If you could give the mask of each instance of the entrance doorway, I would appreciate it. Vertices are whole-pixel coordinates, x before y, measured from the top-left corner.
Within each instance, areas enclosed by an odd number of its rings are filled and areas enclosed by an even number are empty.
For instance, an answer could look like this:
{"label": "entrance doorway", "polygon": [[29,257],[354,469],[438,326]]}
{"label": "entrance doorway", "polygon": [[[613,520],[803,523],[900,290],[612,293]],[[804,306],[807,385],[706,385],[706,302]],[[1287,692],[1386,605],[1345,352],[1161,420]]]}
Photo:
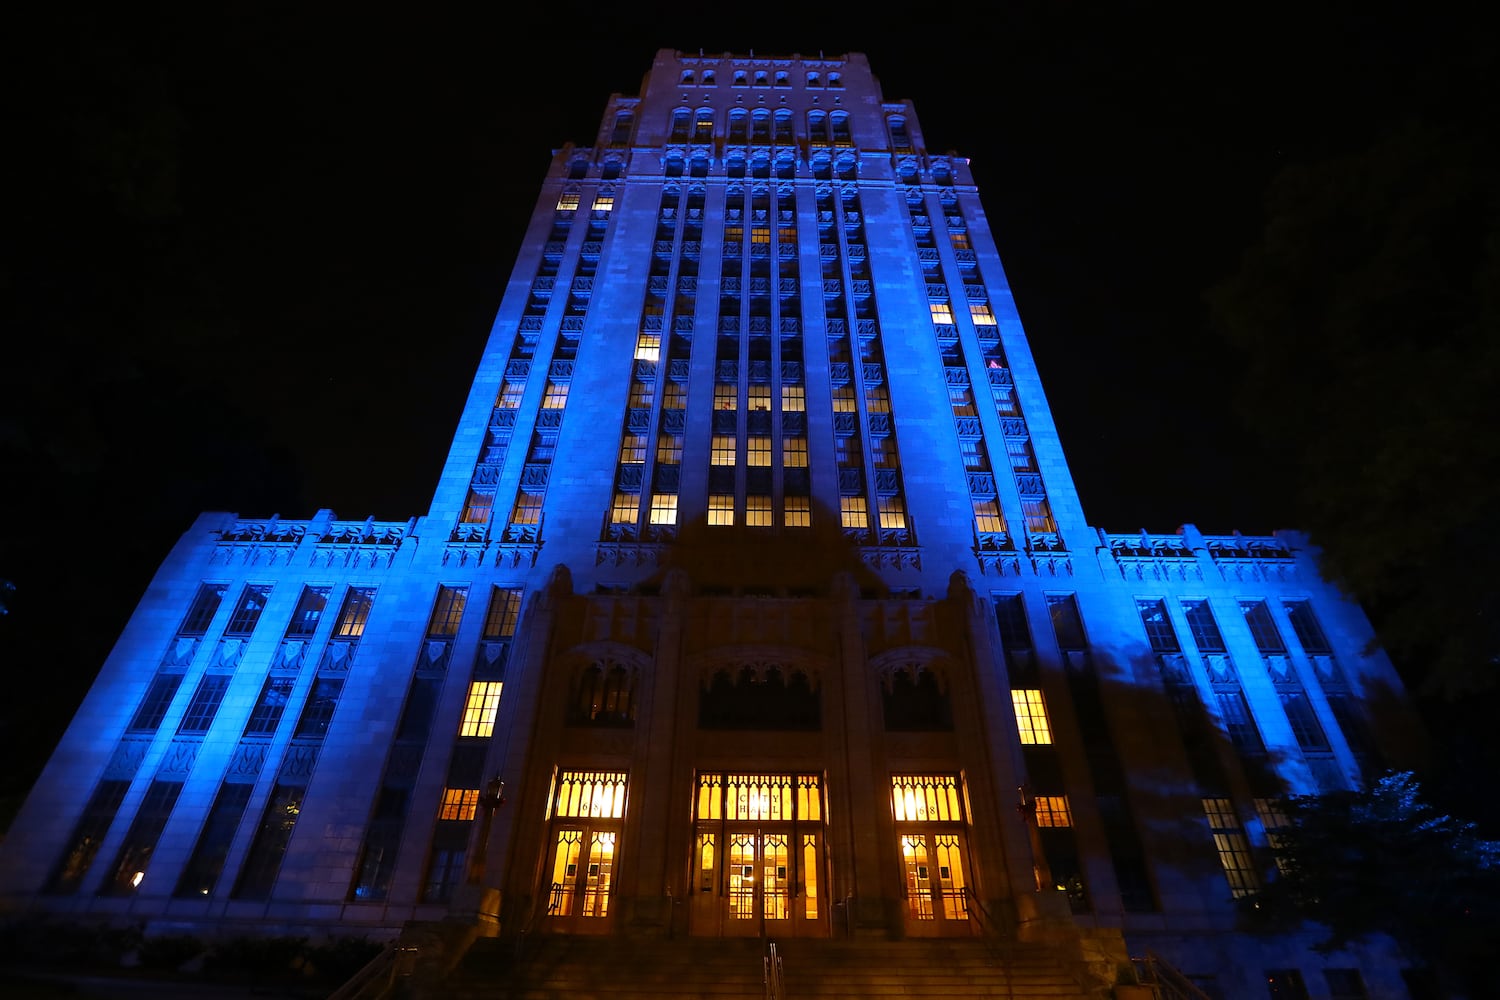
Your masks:
{"label": "entrance doorway", "polygon": [[821,890],[826,883],[823,853],[823,807],[820,777],[814,775],[701,773],[698,778],[695,814],[694,889],[691,911],[691,933],[707,936],[826,935],[826,917]]}
{"label": "entrance doorway", "polygon": [[914,936],[950,936],[971,934],[967,896],[969,880],[966,863],[965,824],[958,777],[949,775],[897,775],[892,778],[893,807],[904,872],[907,934]]}
{"label": "entrance doorway", "polygon": [[547,923],[552,930],[599,934],[608,929],[618,840],[625,807],[626,775],[622,772],[563,772],[559,773],[551,802],[552,852],[548,873]]}

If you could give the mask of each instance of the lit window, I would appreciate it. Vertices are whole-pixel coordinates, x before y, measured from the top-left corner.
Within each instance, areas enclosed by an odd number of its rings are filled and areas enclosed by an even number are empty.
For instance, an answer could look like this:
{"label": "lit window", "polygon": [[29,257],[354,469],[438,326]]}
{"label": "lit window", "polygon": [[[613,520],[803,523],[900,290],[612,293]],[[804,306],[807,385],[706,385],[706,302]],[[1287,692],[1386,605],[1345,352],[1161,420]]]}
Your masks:
{"label": "lit window", "polygon": [[959,822],[965,818],[962,808],[961,789],[957,778],[950,775],[892,775],[892,788],[894,813],[896,822]]}
{"label": "lit window", "polygon": [[953,316],[951,306],[945,302],[934,302],[929,305],[933,323],[952,325],[953,321]]}
{"label": "lit window", "polygon": [[749,495],[746,501],[746,526],[768,526],[772,525],[771,500],[770,496],[763,496]]}
{"label": "lit window", "polygon": [[634,357],[635,359],[655,362],[659,360],[661,340],[661,334],[652,332],[642,332],[638,336]]}
{"label": "lit window", "polygon": [[714,494],[709,496],[708,511],[708,524],[716,526],[729,526],[734,524],[734,496],[725,494]]}
{"label": "lit window", "polygon": [[866,410],[870,413],[886,413],[890,412],[889,398],[886,388],[882,385],[873,385],[866,391]]}
{"label": "lit window", "polygon": [[511,523],[519,525],[533,525],[540,522],[542,509],[543,495],[521,491],[518,495],[512,512]]}
{"label": "lit window", "polygon": [[731,466],[735,464],[736,458],[736,437],[727,435],[716,435],[712,437],[711,454],[711,464],[718,466]]}
{"label": "lit window", "polygon": [[466,603],[468,591],[466,587],[455,587],[441,586],[429,620],[427,635],[431,637],[451,637],[457,634],[458,628]]}
{"label": "lit window", "polygon": [[628,464],[637,464],[644,463],[646,450],[646,435],[627,433],[622,438],[620,457],[620,462]]}
{"label": "lit window", "polygon": [[1028,438],[1006,438],[1006,449],[1012,469],[1019,472],[1028,472],[1037,470],[1033,451]]}
{"label": "lit window", "polygon": [[953,412],[955,416],[977,416],[977,408],[972,394],[968,386],[949,386],[948,391]]}
{"label": "lit window", "polygon": [[715,384],[714,405],[714,410],[736,410],[738,403],[738,387],[734,384],[721,384]]}
{"label": "lit window", "polygon": [[995,498],[973,500],[974,513],[976,529],[981,532],[990,533],[1004,532],[1006,530],[1004,521]]}
{"label": "lit window", "polygon": [[958,231],[951,231],[949,235],[951,246],[956,250],[966,250],[971,249],[971,244],[968,236],[966,232]]}
{"label": "lit window", "polygon": [[614,204],[614,197],[610,194],[600,194],[594,199],[593,206],[593,211],[606,213],[612,211]]}
{"label": "lit window", "polygon": [[878,499],[879,526],[884,529],[904,529],[906,525],[904,505],[902,498],[894,497],[882,497]]}
{"label": "lit window", "polygon": [[1021,503],[1027,531],[1033,533],[1048,533],[1056,531],[1055,523],[1052,517],[1048,503],[1045,499],[1033,500],[1022,499]]}
{"label": "lit window", "polygon": [[841,525],[845,528],[862,529],[868,527],[868,512],[866,499],[862,496],[846,496],[840,498]]}
{"label": "lit window", "polygon": [[993,326],[997,324],[989,303],[971,303],[969,307],[972,321],[977,326]]}
{"label": "lit window", "polygon": [[658,463],[673,464],[680,464],[682,459],[683,435],[679,434],[664,434],[659,435],[656,459]]}
{"label": "lit window", "polygon": [[1243,832],[1230,800],[1225,798],[1204,798],[1202,802],[1217,851],[1234,899],[1246,896],[1259,888],[1259,879],[1251,857],[1248,840]]}
{"label": "lit window", "polygon": [[769,467],[771,463],[771,438],[766,436],[752,436],[747,439],[747,465],[753,467]]}
{"label": "lit window", "polygon": [[502,382],[502,387],[497,402],[497,406],[510,409],[519,408],[524,390],[524,382],[509,380]]}
{"label": "lit window", "polygon": [[634,524],[637,518],[639,503],[638,495],[631,493],[619,492],[614,495],[611,511],[611,524]]}
{"label": "lit window", "polygon": [[846,384],[834,387],[832,395],[833,407],[834,412],[855,412],[857,409],[855,393],[851,385]]}
{"label": "lit window", "polygon": [[569,383],[557,383],[549,381],[546,386],[545,394],[542,403],[543,409],[563,409],[566,405],[569,392]]}
{"label": "lit window", "polygon": [[752,411],[768,411],[770,407],[771,387],[763,384],[750,385],[747,390],[748,400],[748,409]]}
{"label": "lit window", "polygon": [[654,383],[637,380],[632,380],[631,384],[630,393],[627,404],[630,409],[645,409],[651,407],[654,397]]}
{"label": "lit window", "polygon": [[577,210],[580,204],[580,196],[576,193],[563,193],[559,198],[556,207],[558,211],[573,211]]}
{"label": "lit window", "polygon": [[761,226],[757,225],[751,227],[751,242],[757,244],[769,244],[770,240],[770,228],[767,226]]}
{"label": "lit window", "polygon": [[782,385],[782,412],[805,412],[805,388],[800,385]]}
{"label": "lit window", "polygon": [[589,772],[563,771],[558,774],[555,785],[556,792],[551,809],[551,816],[566,818],[623,818],[627,775],[623,772]]}
{"label": "lit window", "polygon": [[653,494],[649,518],[651,524],[668,525],[675,525],[677,517],[677,506],[678,498],[676,494]]}
{"label": "lit window", "polygon": [[786,497],[784,503],[784,524],[789,527],[805,527],[810,526],[810,499],[806,497]]}
{"label": "lit window", "polygon": [[663,409],[686,409],[686,388],[683,384],[668,380],[663,384]]}
{"label": "lit window", "polygon": [[807,439],[802,437],[792,437],[784,439],[783,458],[783,466],[789,468],[806,468],[808,464],[808,448]]}
{"label": "lit window", "polygon": [[743,227],[738,225],[726,225],[724,228],[724,243],[731,245],[737,245],[742,242],[744,233]]}
{"label": "lit window", "polygon": [[514,635],[518,619],[522,591],[518,588],[498,588],[493,589],[493,594],[486,618],[483,635],[485,639],[509,638]]}
{"label": "lit window", "polygon": [[1025,745],[1048,745],[1052,743],[1052,736],[1042,692],[1038,689],[1012,689],[1012,699],[1021,743]]}
{"label": "lit window", "polygon": [[1035,819],[1038,827],[1068,827],[1072,825],[1067,796],[1036,796],[1033,800],[1035,807]]}
{"label": "lit window", "polygon": [[478,737],[487,738],[492,736],[502,689],[502,681],[475,681],[470,684],[458,735],[462,737]]}
{"label": "lit window", "polygon": [[336,638],[357,638],[361,636],[373,604],[376,589],[372,587],[351,587],[348,591],[333,632]]}
{"label": "lit window", "polygon": [[472,820],[476,813],[479,793],[479,789],[449,788],[445,786],[438,816],[439,820]]}

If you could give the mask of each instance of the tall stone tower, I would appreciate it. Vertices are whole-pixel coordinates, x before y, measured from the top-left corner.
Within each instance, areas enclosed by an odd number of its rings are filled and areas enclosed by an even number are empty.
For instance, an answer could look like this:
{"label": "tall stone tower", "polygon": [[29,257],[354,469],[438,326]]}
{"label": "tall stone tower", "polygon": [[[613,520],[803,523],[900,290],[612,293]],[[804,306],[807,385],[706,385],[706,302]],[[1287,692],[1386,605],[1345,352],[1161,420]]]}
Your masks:
{"label": "tall stone tower", "polygon": [[[428,511],[403,522],[202,515],[168,556],[4,844],[0,896],[9,911],[140,919],[175,927],[396,930],[476,906],[501,934],[534,925],[556,934],[692,936],[1097,936],[1164,955],[1228,996],[1264,989],[1262,971],[1325,967],[1300,938],[1254,940],[1234,932],[1235,903],[1273,871],[1267,845],[1282,792],[1353,787],[1409,750],[1400,685],[1359,610],[1323,584],[1300,535],[1109,534],[1086,521],[967,160],[929,152],[912,104],[886,99],[863,56],[765,58],[659,51],[638,96],[611,95],[596,137],[554,154]],[[1397,982],[1393,960],[1373,953],[1361,974],[1374,985]]]}

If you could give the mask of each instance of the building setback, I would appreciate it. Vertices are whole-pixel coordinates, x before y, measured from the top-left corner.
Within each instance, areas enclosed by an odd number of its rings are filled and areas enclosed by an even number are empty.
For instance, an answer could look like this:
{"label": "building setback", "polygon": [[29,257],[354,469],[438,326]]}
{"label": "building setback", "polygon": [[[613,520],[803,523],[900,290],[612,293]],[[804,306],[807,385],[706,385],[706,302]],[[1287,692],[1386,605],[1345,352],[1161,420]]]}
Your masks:
{"label": "building setback", "polygon": [[405,925],[474,913],[489,930],[669,937],[1011,936],[1115,955],[1157,953],[1225,998],[1265,996],[1267,976],[1363,982],[1371,996],[1404,996],[1394,953],[1318,956],[1303,937],[1236,933],[1236,901],[1270,877],[1278,795],[1356,787],[1415,752],[1416,731],[1398,679],[1360,610],[1323,582],[1303,536],[1112,533],[1087,523],[967,160],[928,152],[912,104],[884,98],[864,56],[766,58],[659,51],[638,96],[611,95],[595,139],[555,152],[428,511],[405,522],[202,514],[166,558],[3,844],[0,897],[7,912],[131,920],[202,931],[351,931],[394,937]]}

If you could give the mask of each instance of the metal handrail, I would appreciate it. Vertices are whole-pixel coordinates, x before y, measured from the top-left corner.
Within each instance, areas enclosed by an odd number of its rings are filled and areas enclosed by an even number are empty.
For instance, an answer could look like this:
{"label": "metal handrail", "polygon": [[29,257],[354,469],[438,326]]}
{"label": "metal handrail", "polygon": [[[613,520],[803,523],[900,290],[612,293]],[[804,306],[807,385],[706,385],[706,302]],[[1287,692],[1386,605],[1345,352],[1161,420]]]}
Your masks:
{"label": "metal handrail", "polygon": [[765,991],[765,1000],[785,1000],[786,995],[784,991],[783,976],[783,964],[775,943],[771,941],[768,945],[768,954],[763,957],[763,972]]}
{"label": "metal handrail", "polygon": [[1162,1000],[1212,1000],[1209,996],[1178,969],[1156,953],[1148,951],[1144,956],[1130,959],[1142,984],[1151,986],[1156,996]]}
{"label": "metal handrail", "polygon": [[394,941],[388,944],[367,963],[329,996],[327,1000],[375,1000],[388,996],[394,987],[399,965],[398,959],[404,954],[415,953],[415,948],[405,947]]}

